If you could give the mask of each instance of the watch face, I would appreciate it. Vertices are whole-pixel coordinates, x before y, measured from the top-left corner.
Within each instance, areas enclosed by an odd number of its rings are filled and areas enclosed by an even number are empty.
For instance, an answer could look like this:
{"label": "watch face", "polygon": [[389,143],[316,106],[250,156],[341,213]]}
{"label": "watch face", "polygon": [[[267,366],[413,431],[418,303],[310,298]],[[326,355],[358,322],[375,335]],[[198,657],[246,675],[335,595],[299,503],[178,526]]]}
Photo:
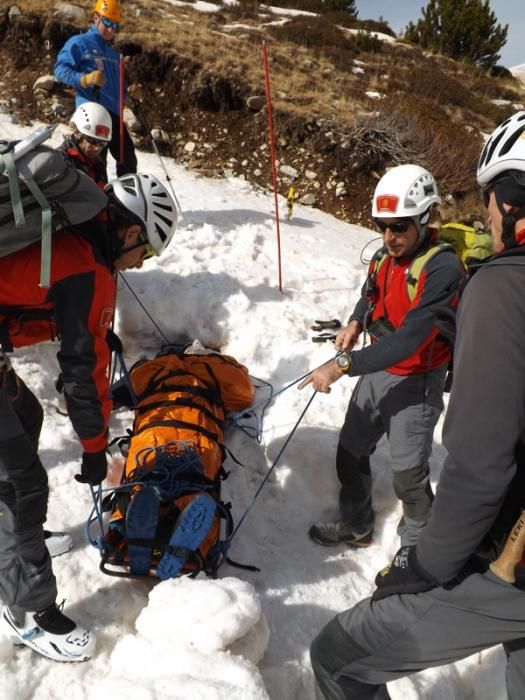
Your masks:
{"label": "watch face", "polygon": [[343,354],[338,357],[336,361],[338,366],[343,372],[349,369],[351,362],[349,356],[345,354]]}

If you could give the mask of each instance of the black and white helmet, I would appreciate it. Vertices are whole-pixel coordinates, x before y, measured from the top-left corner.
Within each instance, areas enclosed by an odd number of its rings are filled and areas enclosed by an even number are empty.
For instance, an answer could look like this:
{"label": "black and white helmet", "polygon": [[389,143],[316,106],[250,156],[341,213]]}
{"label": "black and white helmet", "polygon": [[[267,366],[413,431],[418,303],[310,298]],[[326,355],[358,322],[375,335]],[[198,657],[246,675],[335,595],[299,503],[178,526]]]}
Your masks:
{"label": "black and white helmet", "polygon": [[127,174],[112,181],[108,185],[117,201],[139,219],[144,225],[148,241],[157,255],[161,254],[169,243],[176,231],[178,218],[176,206],[173,198],[167,189],[155,176],[143,173],[137,174]]}
{"label": "black and white helmet", "polygon": [[520,111],[500,124],[489,137],[483,149],[478,163],[477,174],[478,183],[483,187],[487,185],[503,173],[507,171],[525,171],[525,111]]}

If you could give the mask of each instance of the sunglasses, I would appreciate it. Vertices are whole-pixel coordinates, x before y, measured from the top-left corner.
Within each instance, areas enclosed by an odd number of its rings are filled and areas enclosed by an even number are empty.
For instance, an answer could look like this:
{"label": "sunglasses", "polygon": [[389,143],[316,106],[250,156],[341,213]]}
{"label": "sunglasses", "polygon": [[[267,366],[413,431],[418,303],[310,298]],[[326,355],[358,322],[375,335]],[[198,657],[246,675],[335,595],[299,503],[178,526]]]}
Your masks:
{"label": "sunglasses", "polygon": [[142,257],[142,260],[147,260],[155,256],[156,254],[153,248],[149,242],[145,234],[141,233],[139,237],[140,243],[145,246],[145,251]]}
{"label": "sunglasses", "polygon": [[101,149],[105,147],[108,143],[105,141],[100,140],[90,136],[84,135],[82,135],[82,139],[84,140],[88,143],[93,146]]}
{"label": "sunglasses", "polygon": [[101,16],[100,19],[105,28],[111,29],[116,32],[119,28],[119,23],[117,22],[112,21],[109,19]]}
{"label": "sunglasses", "polygon": [[394,222],[390,223],[387,223],[381,219],[373,218],[374,223],[381,232],[384,233],[388,230],[390,230],[392,234],[396,235],[406,233],[409,228],[413,223],[413,220],[409,218]]}

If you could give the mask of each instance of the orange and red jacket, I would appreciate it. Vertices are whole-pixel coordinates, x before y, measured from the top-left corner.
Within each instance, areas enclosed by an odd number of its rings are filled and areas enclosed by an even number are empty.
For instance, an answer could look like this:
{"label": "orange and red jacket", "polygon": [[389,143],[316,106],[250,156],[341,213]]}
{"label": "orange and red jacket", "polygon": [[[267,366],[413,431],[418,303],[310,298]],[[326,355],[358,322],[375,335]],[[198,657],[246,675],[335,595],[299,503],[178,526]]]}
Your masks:
{"label": "orange and red jacket", "polygon": [[77,169],[82,171],[87,175],[103,190],[107,184],[108,180],[105,163],[100,159],[97,161],[91,161],[82,153],[74,136],[66,138],[60,148],[64,150]]}
{"label": "orange and red jacket", "polygon": [[[358,319],[364,328],[367,314],[366,324],[378,319],[386,319],[395,331],[381,337],[365,348],[351,351],[352,363],[349,375],[356,376],[384,370],[396,375],[406,375],[423,373],[447,364],[451,357],[451,347],[440,335],[440,328],[436,322],[445,315],[452,318],[458,302],[458,286],[464,270],[458,257],[452,249],[446,249],[429,259],[424,266],[420,274],[415,298],[411,301],[408,294],[407,276],[414,257],[422,251],[421,246],[414,255],[398,258],[387,256],[385,261],[381,264],[373,281],[373,295],[370,294],[370,284],[363,286],[363,295],[349,320]],[[373,271],[373,261],[369,271],[369,281]]]}
{"label": "orange and red jacket", "polygon": [[[90,161],[79,148],[76,138],[72,135],[66,138],[60,148],[67,154],[70,160],[77,170],[83,172],[95,182],[99,188],[103,191],[108,183],[106,165],[100,158],[96,161]],[[96,221],[101,222],[106,222],[108,217],[106,209],[102,209],[96,217]]]}
{"label": "orange and red jacket", "polygon": [[10,255],[0,258],[0,327],[2,344],[20,347],[60,338],[60,350],[57,355],[63,377],[69,417],[85,451],[96,452],[107,447],[107,428],[111,407],[107,371],[109,363],[109,351],[105,338],[114,313],[115,282],[110,270],[110,265],[97,248],[80,235],[62,231],[53,235],[51,262],[51,283],[48,289],[40,287],[40,243],[36,243]]}

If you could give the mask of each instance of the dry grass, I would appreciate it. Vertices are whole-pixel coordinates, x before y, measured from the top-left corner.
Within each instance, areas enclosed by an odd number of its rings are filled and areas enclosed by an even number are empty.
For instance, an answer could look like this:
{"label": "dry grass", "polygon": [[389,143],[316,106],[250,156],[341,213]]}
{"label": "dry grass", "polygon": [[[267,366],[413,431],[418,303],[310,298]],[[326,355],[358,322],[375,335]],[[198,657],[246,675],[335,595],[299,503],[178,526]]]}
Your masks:
{"label": "dry grass", "polygon": [[[272,88],[276,107],[301,115],[324,116],[347,122],[355,115],[373,108],[363,92],[367,90],[402,94],[406,92],[436,103],[439,109],[444,103],[458,108],[454,118],[486,128],[505,117],[509,110],[492,104],[492,99],[507,99],[518,102],[523,99],[515,84],[489,77],[478,69],[438,56],[426,56],[416,47],[385,44],[359,35],[348,38],[336,25],[344,19],[333,13],[316,17],[295,17],[281,27],[266,27],[269,17],[254,17],[254,3],[247,0],[235,9],[224,5],[217,13],[203,13],[195,10],[190,3],[183,7],[170,5],[163,0],[142,0],[124,5],[122,29],[117,40],[136,42],[150,48],[168,50],[201,66],[204,71],[241,79],[251,93],[260,93],[264,88],[261,42],[266,37],[270,60]],[[20,0],[19,5],[25,11],[49,13],[48,0]],[[366,63],[363,77],[352,74],[355,57]],[[90,19],[93,1],[80,0],[77,4],[86,10],[86,26]],[[250,26],[236,30],[230,27],[235,22]],[[294,5],[305,7],[297,0],[290,0]],[[375,109],[383,109],[376,103]]]}
{"label": "dry grass", "polygon": [[[247,0],[235,9],[224,5],[215,13],[199,13],[189,3],[183,7],[170,5],[163,0],[126,0],[118,43],[135,42],[152,51],[166,51],[178,59],[192,61],[195,80],[211,75],[230,77],[247,94],[265,94],[262,41],[266,39],[270,62],[272,93],[275,111],[308,121],[320,120],[346,143],[343,158],[368,171],[411,160],[429,167],[436,175],[444,191],[460,194],[465,205],[464,215],[480,209],[477,197],[468,198],[473,189],[475,166],[480,146],[476,130],[489,131],[513,110],[512,104],[501,106],[492,103],[496,99],[519,103],[524,100],[523,92],[515,82],[507,78],[493,78],[478,68],[445,57],[423,52],[419,47],[404,43],[384,44],[361,35],[350,35],[339,28],[342,18],[329,14],[318,17],[294,17],[282,26],[271,25],[279,16],[254,16],[254,2]],[[49,0],[19,0],[22,11],[49,14]],[[80,0],[77,4],[86,9],[85,27],[89,24],[93,0]],[[386,99],[370,100],[364,93],[371,90],[381,93]],[[363,63],[363,73],[355,72],[357,58]],[[163,87],[152,83],[151,89]]]}

